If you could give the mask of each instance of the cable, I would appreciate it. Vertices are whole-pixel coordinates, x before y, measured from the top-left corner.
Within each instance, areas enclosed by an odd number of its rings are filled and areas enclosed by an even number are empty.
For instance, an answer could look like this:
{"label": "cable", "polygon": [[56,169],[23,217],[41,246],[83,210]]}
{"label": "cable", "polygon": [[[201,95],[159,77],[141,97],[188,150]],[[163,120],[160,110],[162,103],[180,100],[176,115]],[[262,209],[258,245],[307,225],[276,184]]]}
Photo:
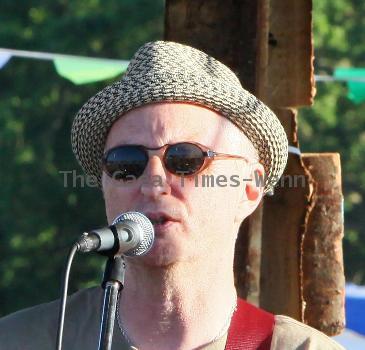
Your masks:
{"label": "cable", "polygon": [[60,302],[59,316],[58,321],[57,341],[56,350],[62,350],[62,342],[64,322],[67,296],[68,286],[70,271],[73,259],[75,254],[79,249],[79,245],[76,241],[73,245],[68,254],[66,263],[62,280],[61,293],[62,296]]}

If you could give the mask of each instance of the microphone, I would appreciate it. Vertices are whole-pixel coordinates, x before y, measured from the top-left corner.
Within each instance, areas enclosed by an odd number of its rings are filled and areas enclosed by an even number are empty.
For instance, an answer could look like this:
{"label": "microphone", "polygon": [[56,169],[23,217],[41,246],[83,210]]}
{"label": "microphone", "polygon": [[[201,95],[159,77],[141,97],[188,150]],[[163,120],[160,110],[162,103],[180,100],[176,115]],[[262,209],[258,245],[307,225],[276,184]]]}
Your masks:
{"label": "microphone", "polygon": [[123,254],[127,256],[140,256],[146,254],[152,247],[154,240],[154,229],[150,220],[144,215],[138,212],[127,212],[117,216],[110,226],[86,232],[76,241],[78,251],[84,253],[96,251],[106,255],[113,254]]}

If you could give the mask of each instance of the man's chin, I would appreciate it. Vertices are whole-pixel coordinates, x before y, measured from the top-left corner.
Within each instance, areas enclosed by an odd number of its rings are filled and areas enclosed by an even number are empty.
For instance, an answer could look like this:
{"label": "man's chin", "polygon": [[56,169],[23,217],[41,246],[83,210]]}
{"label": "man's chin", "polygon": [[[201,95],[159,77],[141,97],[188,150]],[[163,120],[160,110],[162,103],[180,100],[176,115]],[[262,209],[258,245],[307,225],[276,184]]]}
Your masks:
{"label": "man's chin", "polygon": [[178,262],[177,261],[176,259],[172,257],[161,256],[159,257],[147,256],[142,258],[143,262],[142,262],[146,267],[157,268],[167,268],[171,267]]}
{"label": "man's chin", "polygon": [[170,246],[171,247],[154,246],[146,255],[138,257],[130,258],[130,262],[134,264],[143,265],[150,267],[157,267],[166,268],[171,266],[184,259],[181,253],[178,249],[174,249]]}

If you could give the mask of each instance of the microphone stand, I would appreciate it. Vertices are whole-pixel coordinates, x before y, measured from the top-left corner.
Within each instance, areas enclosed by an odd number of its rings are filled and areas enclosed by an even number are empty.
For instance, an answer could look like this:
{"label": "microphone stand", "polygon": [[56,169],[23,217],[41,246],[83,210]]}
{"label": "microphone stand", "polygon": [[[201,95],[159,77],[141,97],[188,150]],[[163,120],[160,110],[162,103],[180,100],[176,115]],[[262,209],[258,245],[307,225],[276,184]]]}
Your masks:
{"label": "microphone stand", "polygon": [[111,350],[116,310],[116,306],[117,304],[119,291],[123,290],[125,271],[125,262],[121,255],[116,255],[108,258],[105,269],[102,285],[104,292],[103,308],[100,329],[99,343],[98,350]]}

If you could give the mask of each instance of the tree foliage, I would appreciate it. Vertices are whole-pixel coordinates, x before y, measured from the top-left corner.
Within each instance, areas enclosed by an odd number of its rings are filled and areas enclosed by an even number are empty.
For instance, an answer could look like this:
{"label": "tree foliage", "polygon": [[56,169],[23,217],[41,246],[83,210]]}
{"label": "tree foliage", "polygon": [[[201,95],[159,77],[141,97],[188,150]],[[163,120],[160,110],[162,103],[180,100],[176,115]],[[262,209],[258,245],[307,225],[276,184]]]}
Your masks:
{"label": "tree foliage", "polygon": [[[81,176],[82,171],[74,159],[70,144],[70,130],[73,117],[82,104],[109,82],[76,86],[58,76],[50,61],[29,60],[13,58],[0,72],[1,99],[0,104],[0,237],[1,241],[0,252],[0,315],[34,304],[54,299],[59,296],[61,270],[70,244],[83,230],[97,227],[106,223],[101,192],[95,189],[82,186],[80,177],[74,187],[69,176],[69,186],[64,187],[64,175],[59,171],[74,171]],[[147,41],[161,39],[163,34],[164,1],[133,0],[113,1],[85,0],[75,1],[60,0],[50,1],[20,1],[2,0],[0,6],[0,47],[111,58],[129,59],[138,47]],[[101,280],[102,264],[99,258],[77,257],[73,267],[70,291]]]}
{"label": "tree foliage", "polygon": [[[347,96],[347,90],[346,83],[333,82],[325,83],[318,82],[317,87],[317,94],[313,107],[301,110],[299,117],[299,129],[302,152],[339,152],[341,157],[344,198],[345,233],[344,248],[345,270],[347,279],[359,283],[365,283],[365,215],[365,170],[365,103],[355,105]],[[360,0],[325,0],[314,1],[313,24],[315,51],[315,71],[319,74],[327,74],[331,75],[336,67],[365,67],[365,51],[362,39],[365,27],[365,22],[363,14],[365,10],[365,3]]]}

